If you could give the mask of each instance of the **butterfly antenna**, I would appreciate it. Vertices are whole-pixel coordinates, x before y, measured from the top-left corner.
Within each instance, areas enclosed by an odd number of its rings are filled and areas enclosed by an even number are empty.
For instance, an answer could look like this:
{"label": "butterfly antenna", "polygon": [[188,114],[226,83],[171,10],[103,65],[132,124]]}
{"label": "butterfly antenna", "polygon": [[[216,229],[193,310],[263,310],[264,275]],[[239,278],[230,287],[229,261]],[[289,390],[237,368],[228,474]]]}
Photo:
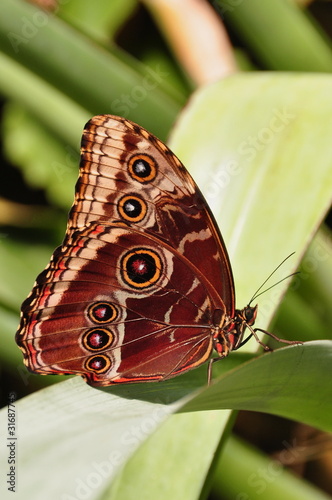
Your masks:
{"label": "butterfly antenna", "polygon": [[299,272],[295,272],[283,278],[266,289],[262,291],[260,291],[277,270],[293,255],[296,253],[294,252],[293,252],[287,256],[271,273],[265,280],[262,284],[256,291],[252,297],[249,303],[249,307],[253,301],[258,297],[272,288],[276,286],[285,280],[297,274],[299,274]]}

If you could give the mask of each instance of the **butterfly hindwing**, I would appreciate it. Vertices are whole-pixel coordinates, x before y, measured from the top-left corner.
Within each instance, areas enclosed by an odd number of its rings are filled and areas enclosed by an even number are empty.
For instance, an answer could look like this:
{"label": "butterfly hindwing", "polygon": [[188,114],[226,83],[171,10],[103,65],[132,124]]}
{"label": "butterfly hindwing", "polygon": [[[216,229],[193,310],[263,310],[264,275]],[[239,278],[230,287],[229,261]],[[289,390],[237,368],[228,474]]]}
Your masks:
{"label": "butterfly hindwing", "polygon": [[140,230],[129,228],[120,223],[106,224],[92,224],[86,229],[75,233],[70,243],[56,252],[46,273],[38,280],[33,292],[22,308],[23,314],[20,343],[24,350],[28,366],[34,371],[41,373],[75,373],[83,375],[91,384],[107,385],[113,382],[131,380],[157,380],[194,367],[209,358],[213,346],[210,331],[213,311],[223,306],[216,292],[202,274],[183,256],[167,245],[158,246],[158,240]]}

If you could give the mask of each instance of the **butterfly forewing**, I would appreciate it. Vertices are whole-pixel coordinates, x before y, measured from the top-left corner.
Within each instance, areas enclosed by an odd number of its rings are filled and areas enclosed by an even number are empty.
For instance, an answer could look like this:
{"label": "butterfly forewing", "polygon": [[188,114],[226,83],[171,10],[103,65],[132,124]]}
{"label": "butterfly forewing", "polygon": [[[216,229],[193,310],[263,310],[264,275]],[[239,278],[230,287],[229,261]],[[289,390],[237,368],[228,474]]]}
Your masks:
{"label": "butterfly forewing", "polygon": [[[76,189],[75,202],[71,211],[68,226],[69,235],[77,228],[84,228],[91,222],[121,220],[150,232],[159,237],[185,256],[198,268],[204,267],[204,273],[222,297],[231,317],[234,313],[234,285],[227,252],[212,214],[202,194],[183,165],[167,146],[146,130],[125,119],[108,115],[101,115],[93,118],[85,127],[82,142],[80,174]],[[136,210],[125,209],[136,205]]]}

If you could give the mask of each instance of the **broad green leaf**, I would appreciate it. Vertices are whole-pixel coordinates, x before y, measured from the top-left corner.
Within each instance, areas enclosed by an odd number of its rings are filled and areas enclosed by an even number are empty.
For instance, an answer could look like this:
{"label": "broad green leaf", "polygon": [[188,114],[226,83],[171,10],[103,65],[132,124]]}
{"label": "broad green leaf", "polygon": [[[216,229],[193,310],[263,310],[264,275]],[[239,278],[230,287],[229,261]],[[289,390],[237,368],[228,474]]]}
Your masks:
{"label": "broad green leaf", "polygon": [[[180,411],[191,411],[227,408],[256,411],[271,413],[303,422],[315,427],[331,432],[332,428],[331,412],[332,408],[332,341],[316,341],[297,346],[292,346],[269,353],[247,362],[225,374],[214,384],[203,391],[185,405]],[[316,410],[324,403],[324,411]]]}
{"label": "broad green leaf", "polygon": [[[168,500],[172,498],[193,499],[198,498],[198,492],[204,489],[207,477],[220,443],[220,433],[228,423],[229,412],[209,411],[178,415],[174,415],[150,438],[138,449],[133,458],[117,477],[109,491],[102,496],[102,500],[114,499],[121,500],[135,500],[139,492],[144,492],[144,500]],[[151,481],[147,481],[147,476],[142,473],[142,469],[150,472]]]}
{"label": "broad green leaf", "polygon": [[[331,429],[332,383],[331,370],[332,342],[316,342],[302,346],[294,346],[271,353],[244,364],[226,373],[210,387],[193,394],[188,374],[161,384],[141,384],[101,391],[89,387],[77,377],[39,392],[16,403],[16,411],[19,418],[18,436],[20,449],[17,466],[20,471],[20,485],[24,485],[24,490],[19,490],[16,497],[37,500],[43,497],[50,488],[54,496],[67,495],[78,496],[79,492],[88,491],[92,498],[98,498],[120,468],[137,448],[175,410],[187,411],[220,408],[236,408],[261,410],[297,418],[327,430]],[[183,445],[193,438],[191,453],[187,460],[188,467],[190,455],[197,468],[202,467],[201,476],[197,473],[195,488],[200,491],[213,453],[218,443],[218,434],[227,423],[229,413],[215,412],[213,418],[204,410],[199,418],[189,413],[181,421],[192,431],[183,435]],[[139,463],[149,465],[150,446],[155,449],[155,457],[162,453],[166,462],[165,436],[162,441],[154,440],[143,451]],[[203,426],[211,426],[208,441],[210,448],[206,445],[204,455],[194,436],[201,436]],[[2,429],[6,429],[7,409],[0,411]],[[43,479],[35,490],[35,470],[40,472]],[[173,402],[176,385],[184,399]],[[6,461],[6,455],[3,449],[0,458],[3,469]],[[324,400],[324,412],[317,412],[317,406]],[[115,488],[122,492],[123,486],[118,478]],[[180,445],[173,441],[173,433],[168,435],[175,449]],[[151,472],[149,468],[138,471],[143,476]],[[176,471],[176,463],[167,466]],[[206,377],[205,370],[195,370]],[[56,479],[60,474],[62,479],[61,484]],[[151,484],[151,492],[155,491],[155,485]],[[218,365],[228,365],[226,360]],[[129,481],[124,474],[123,482]],[[177,469],[183,461],[178,460]],[[321,384],[323,376],[326,382]],[[182,479],[188,481],[188,475]]]}
{"label": "broad green leaf", "polygon": [[[292,252],[297,252],[282,267],[269,283],[273,283],[293,272],[330,205],[332,183],[331,168],[332,146],[330,139],[332,104],[330,93],[332,78],[326,75],[307,75],[264,73],[251,73],[233,76],[199,91],[191,99],[191,105],[186,108],[177,123],[174,136],[171,142],[174,150],[189,169],[214,212],[225,241],[232,262],[239,307],[243,306],[278,264]],[[264,318],[263,329],[274,312],[287,283],[285,282],[259,298],[259,317]]]}
{"label": "broad green leaf", "polygon": [[[16,482],[16,499],[26,499],[61,498],[65,500],[87,496],[97,498],[116,471],[136,448],[167,416],[173,408],[162,404],[150,403],[119,398],[88,387],[81,379],[77,377],[38,392],[15,404],[16,422],[16,470],[19,477]],[[2,473],[6,474],[8,470],[6,442],[9,436],[7,430],[7,407],[0,412],[1,422],[2,443],[0,460]],[[8,492],[6,481],[2,480],[0,484],[1,499],[11,498],[12,492]]]}
{"label": "broad green leaf", "polygon": [[[210,482],[212,474],[206,468],[208,463],[213,464],[212,456],[218,445],[218,436],[227,425],[230,412],[215,410],[219,408],[234,408],[268,412],[301,420],[328,431],[332,429],[331,417],[332,405],[332,342],[319,342],[301,347],[291,347],[274,352],[243,364],[220,377],[210,388],[205,388],[179,410],[191,412],[184,415],[174,415],[140,447],[117,478],[109,493],[102,498],[115,500],[134,499],[138,491],[144,491],[145,499],[155,498],[164,499],[176,497],[180,490],[182,499],[197,498],[204,485],[204,479]],[[239,492],[241,487],[237,480],[237,476],[244,484],[257,465],[257,458],[256,462],[249,461],[243,474],[239,466],[229,482],[223,475],[222,484],[230,484],[233,491]],[[281,476],[278,484],[270,485],[271,492],[279,492],[289,488],[294,492],[299,488],[299,482],[286,473],[281,475],[281,465],[276,466]],[[247,457],[248,452],[241,456],[236,453],[232,460],[238,464]],[[314,498],[314,490],[307,488],[307,498]],[[316,411],[324,400],[324,412]],[[228,454],[233,452],[225,440]],[[219,466],[216,475],[221,471],[226,468]],[[302,486],[296,498],[301,498]],[[183,470],[183,474],[178,474],[179,467]],[[212,412],[201,411],[214,408]],[[148,477],[153,477],[154,481],[149,481]],[[191,411],[198,411],[198,416]]]}

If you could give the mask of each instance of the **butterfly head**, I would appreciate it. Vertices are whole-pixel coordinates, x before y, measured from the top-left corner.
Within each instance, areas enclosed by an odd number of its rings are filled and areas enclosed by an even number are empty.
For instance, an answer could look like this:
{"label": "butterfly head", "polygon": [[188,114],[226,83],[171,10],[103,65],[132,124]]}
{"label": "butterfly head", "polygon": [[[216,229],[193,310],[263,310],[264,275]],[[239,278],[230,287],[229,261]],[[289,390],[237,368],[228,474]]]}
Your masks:
{"label": "butterfly head", "polygon": [[244,330],[242,331],[244,331],[246,327],[254,325],[255,321],[256,321],[258,305],[252,306],[249,304],[241,310],[236,310],[236,314],[235,316],[238,326]]}
{"label": "butterfly head", "polygon": [[[233,332],[235,338],[235,342],[232,349],[235,350],[239,348],[251,338],[253,331],[252,327],[256,321],[258,306],[259,305],[251,306],[250,303],[241,310],[236,310],[235,312]],[[244,340],[244,335],[247,328],[250,330],[251,334]]]}

